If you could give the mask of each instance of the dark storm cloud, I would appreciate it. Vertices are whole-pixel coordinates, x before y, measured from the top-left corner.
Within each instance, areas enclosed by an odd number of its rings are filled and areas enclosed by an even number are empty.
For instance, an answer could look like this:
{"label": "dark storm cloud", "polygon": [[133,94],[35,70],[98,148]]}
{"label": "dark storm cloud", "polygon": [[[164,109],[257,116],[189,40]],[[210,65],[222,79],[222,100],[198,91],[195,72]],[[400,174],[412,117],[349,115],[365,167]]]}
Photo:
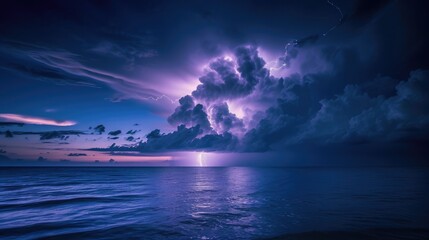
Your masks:
{"label": "dark storm cloud", "polygon": [[253,46],[238,47],[235,52],[236,64],[232,59],[224,58],[219,58],[210,64],[208,73],[201,77],[199,79],[201,83],[192,94],[195,98],[210,101],[221,99],[232,99],[241,97],[250,94],[258,83],[265,78],[268,77],[268,71],[264,68],[265,62],[258,54],[257,48]]}
{"label": "dark storm cloud", "polygon": [[320,100],[320,109],[306,116],[293,111],[293,101],[278,102],[277,106],[269,109],[265,118],[261,120],[256,128],[248,132],[243,140],[244,150],[261,151],[278,148],[285,144],[310,143],[324,144],[335,143],[383,142],[403,141],[407,139],[418,139],[422,141],[429,141],[427,134],[429,130],[429,99],[425,93],[429,90],[429,70],[418,70],[410,73],[409,79],[399,82],[396,87],[396,94],[390,97],[380,96],[372,97],[357,85],[347,85],[343,93],[332,98]]}
{"label": "dark storm cloud", "polygon": [[[363,139],[369,141],[394,141],[410,138],[418,138],[429,140],[427,136],[429,129],[429,98],[426,93],[429,91],[429,70],[418,70],[410,73],[410,79],[399,82],[396,88],[396,95],[387,98],[382,96],[375,98],[371,98],[365,93],[360,91],[354,87],[347,87],[343,94],[334,99],[321,101],[322,107],[312,121],[312,131],[318,135],[324,136],[329,135],[337,141],[353,139]],[[326,119],[329,119],[328,123],[336,122],[335,127],[325,127]],[[350,109],[355,109],[353,114]]]}
{"label": "dark storm cloud", "polygon": [[0,122],[0,127],[6,127],[13,126],[17,126],[21,127],[24,126],[24,123],[14,122]]}

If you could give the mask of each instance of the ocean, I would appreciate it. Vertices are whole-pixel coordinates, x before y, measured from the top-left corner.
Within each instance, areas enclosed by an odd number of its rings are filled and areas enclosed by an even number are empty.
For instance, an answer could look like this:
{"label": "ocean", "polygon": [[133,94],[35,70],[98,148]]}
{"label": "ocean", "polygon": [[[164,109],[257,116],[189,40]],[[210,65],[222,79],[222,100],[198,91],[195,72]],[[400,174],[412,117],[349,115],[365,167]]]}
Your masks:
{"label": "ocean", "polygon": [[429,239],[429,168],[384,168],[380,167],[342,168],[315,167],[297,168],[265,168],[231,167],[220,168],[188,167],[166,168],[145,167],[127,168],[71,167],[65,168],[43,167],[37,168],[0,168],[0,239],[289,239]]}

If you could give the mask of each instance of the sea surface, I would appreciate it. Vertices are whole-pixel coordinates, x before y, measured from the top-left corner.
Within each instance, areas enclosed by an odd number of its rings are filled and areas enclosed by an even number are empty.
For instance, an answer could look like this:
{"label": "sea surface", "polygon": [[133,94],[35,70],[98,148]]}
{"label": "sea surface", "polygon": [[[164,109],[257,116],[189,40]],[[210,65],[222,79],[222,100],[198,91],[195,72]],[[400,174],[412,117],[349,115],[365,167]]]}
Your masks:
{"label": "sea surface", "polygon": [[0,239],[429,239],[429,168],[247,168],[243,167],[217,168],[77,168],[0,168]]}

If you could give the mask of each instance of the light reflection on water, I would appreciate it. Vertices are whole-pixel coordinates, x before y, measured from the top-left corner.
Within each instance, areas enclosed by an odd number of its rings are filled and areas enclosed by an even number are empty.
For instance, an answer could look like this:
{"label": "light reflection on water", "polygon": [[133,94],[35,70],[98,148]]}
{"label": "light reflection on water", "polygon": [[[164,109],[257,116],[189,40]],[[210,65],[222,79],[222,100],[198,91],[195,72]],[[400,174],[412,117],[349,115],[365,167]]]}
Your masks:
{"label": "light reflection on water", "polygon": [[[418,230],[427,230],[429,219],[428,201],[429,169],[369,168],[224,168],[72,168],[0,169],[0,239],[32,239],[40,237],[92,239],[122,239],[127,238],[150,239],[246,239],[272,237],[285,234],[304,233],[313,231],[332,232],[345,231],[349,233],[370,231],[374,229],[390,229],[380,233],[401,229],[411,236]],[[334,234],[329,239],[342,239]],[[310,235],[309,240],[318,236]],[[287,235],[291,240],[294,235]],[[300,234],[297,239],[304,239]],[[421,234],[414,239],[422,238]],[[422,235],[427,238],[426,231]]]}

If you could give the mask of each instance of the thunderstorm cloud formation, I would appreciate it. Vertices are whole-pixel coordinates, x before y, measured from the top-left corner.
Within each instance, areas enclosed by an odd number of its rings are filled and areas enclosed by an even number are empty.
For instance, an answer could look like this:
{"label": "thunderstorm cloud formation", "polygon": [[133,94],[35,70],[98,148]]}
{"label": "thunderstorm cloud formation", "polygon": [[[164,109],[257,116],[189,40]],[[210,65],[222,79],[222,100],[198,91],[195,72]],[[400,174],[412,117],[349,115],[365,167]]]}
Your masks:
{"label": "thunderstorm cloud formation", "polygon": [[[429,90],[429,71],[420,69],[410,72],[408,78],[397,82],[394,93],[389,96],[381,95],[372,96],[366,91],[367,85],[379,79],[371,80],[362,85],[354,84],[346,84],[341,92],[329,98],[309,99],[309,94],[312,86],[323,80],[323,74],[300,75],[298,74],[279,78],[271,75],[264,60],[259,55],[256,46],[243,46],[236,49],[234,57],[230,59],[220,58],[214,59],[210,64],[206,74],[200,77],[200,83],[191,95],[186,95],[179,100],[179,105],[168,118],[168,122],[177,127],[176,131],[163,135],[157,129],[147,135],[147,141],[131,148],[143,151],[188,150],[197,149],[209,151],[268,151],[288,145],[303,143],[316,143],[320,144],[337,143],[390,142],[411,139],[425,140],[429,130],[429,98],[426,94]],[[246,113],[241,119],[229,110],[228,101],[240,99]]]}

